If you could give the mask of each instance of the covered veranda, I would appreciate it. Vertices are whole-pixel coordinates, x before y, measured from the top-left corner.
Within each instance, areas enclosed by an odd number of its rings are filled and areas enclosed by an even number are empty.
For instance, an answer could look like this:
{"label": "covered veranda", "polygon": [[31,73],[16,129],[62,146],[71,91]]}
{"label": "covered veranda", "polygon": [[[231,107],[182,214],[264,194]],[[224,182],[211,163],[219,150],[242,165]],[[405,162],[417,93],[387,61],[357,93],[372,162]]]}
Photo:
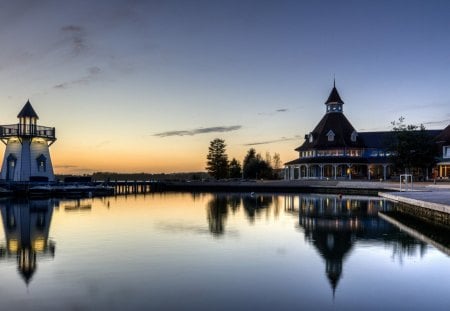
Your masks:
{"label": "covered veranda", "polygon": [[305,161],[306,159],[298,159],[285,164],[285,180],[321,179],[346,180],[358,179],[377,180],[387,180],[391,174],[391,165],[388,163],[364,163],[364,159],[343,159],[348,161],[337,162],[326,161],[320,162],[315,162],[320,159],[308,159],[309,161]]}

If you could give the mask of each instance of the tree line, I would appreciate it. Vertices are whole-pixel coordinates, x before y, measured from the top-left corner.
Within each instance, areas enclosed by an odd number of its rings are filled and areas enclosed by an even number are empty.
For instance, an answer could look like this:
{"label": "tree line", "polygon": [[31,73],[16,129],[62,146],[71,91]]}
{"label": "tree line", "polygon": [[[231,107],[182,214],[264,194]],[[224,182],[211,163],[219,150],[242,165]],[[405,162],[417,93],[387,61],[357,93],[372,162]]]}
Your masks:
{"label": "tree line", "polygon": [[209,150],[207,156],[207,164],[206,169],[209,175],[217,179],[233,178],[256,179],[278,179],[282,164],[280,156],[277,152],[272,157],[268,151],[264,157],[253,148],[249,149],[241,164],[236,158],[232,158],[229,162],[226,150],[226,145],[224,139],[216,138],[210,142]]}

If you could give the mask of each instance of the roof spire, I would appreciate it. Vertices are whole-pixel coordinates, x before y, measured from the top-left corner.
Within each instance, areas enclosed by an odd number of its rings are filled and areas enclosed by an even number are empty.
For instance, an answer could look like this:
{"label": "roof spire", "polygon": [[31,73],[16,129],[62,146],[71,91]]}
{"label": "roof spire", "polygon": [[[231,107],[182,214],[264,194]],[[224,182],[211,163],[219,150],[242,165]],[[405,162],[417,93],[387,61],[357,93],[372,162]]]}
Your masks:
{"label": "roof spire", "polygon": [[344,104],[344,103],[339,94],[336,88],[335,83],[335,79],[333,83],[333,88],[326,102],[324,103],[327,105],[331,103],[338,104]]}
{"label": "roof spire", "polygon": [[335,74],[333,74],[333,88],[335,88],[336,87],[335,82]]}

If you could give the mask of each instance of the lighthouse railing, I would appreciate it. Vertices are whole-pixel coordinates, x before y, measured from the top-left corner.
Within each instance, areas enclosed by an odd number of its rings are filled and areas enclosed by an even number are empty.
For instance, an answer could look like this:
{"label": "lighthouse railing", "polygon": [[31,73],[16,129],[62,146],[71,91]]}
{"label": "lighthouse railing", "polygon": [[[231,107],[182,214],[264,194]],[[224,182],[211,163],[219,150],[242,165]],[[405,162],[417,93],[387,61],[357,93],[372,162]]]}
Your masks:
{"label": "lighthouse railing", "polygon": [[40,126],[32,124],[12,124],[10,125],[0,125],[0,137],[26,136],[31,137],[38,137],[55,139],[55,128],[53,127]]}

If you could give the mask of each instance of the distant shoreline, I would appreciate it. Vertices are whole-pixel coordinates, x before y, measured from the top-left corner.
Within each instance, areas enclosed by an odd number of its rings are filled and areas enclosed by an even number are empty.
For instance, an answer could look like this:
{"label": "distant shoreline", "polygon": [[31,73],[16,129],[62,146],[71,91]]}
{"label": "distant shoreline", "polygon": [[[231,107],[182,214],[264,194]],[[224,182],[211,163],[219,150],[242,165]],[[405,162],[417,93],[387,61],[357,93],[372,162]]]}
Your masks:
{"label": "distant shoreline", "polygon": [[217,181],[201,182],[197,181],[175,182],[163,182],[164,186],[161,188],[165,191],[192,191],[221,192],[256,192],[295,193],[310,193],[349,194],[353,194],[377,196],[380,191],[396,191],[394,183],[379,182],[349,181],[305,180],[299,181],[286,181],[282,180],[274,181],[258,181],[251,180],[247,181]]}

